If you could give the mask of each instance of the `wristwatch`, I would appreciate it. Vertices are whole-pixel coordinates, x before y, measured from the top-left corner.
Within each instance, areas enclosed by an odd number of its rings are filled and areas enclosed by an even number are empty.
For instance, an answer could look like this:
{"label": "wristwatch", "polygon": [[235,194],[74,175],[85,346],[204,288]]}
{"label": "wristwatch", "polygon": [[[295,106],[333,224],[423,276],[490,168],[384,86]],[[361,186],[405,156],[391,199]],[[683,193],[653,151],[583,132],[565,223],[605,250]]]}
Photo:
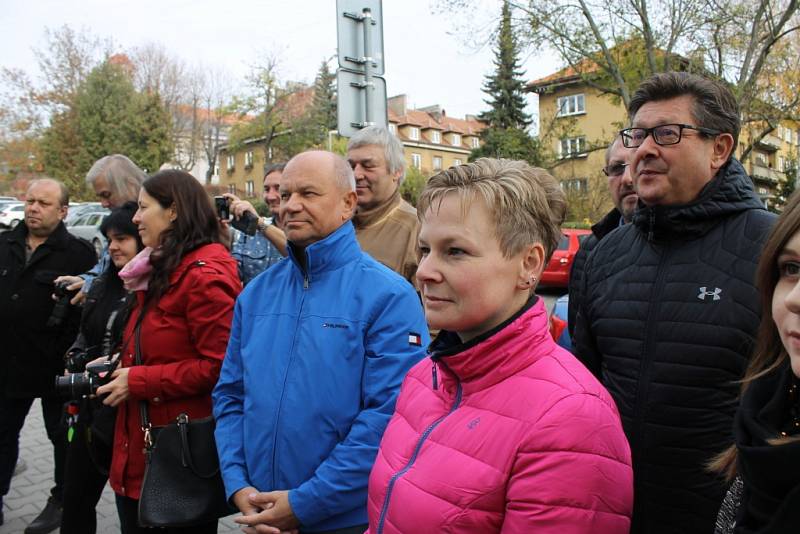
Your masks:
{"label": "wristwatch", "polygon": [[259,231],[263,233],[266,229],[266,228],[272,224],[273,220],[274,219],[270,218],[262,216],[258,219],[257,228]]}

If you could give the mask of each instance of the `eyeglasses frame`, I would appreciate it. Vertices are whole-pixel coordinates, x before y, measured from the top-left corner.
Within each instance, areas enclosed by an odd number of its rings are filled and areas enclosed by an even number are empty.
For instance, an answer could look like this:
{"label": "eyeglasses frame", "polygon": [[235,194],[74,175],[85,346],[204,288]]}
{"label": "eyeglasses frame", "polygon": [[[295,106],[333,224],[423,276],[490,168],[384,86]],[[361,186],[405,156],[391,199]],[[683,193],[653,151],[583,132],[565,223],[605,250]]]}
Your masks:
{"label": "eyeglasses frame", "polygon": [[[671,146],[680,143],[684,129],[689,129],[697,131],[702,134],[709,136],[717,136],[724,132],[708,128],[679,123],[665,123],[649,128],[633,127],[620,130],[619,134],[622,140],[624,148],[638,148],[643,144],[648,136],[651,136],[656,144],[660,146]],[[672,143],[663,143],[657,140],[654,131],[665,126],[677,126],[679,129],[677,142]],[[630,147],[628,143],[631,138],[629,133],[634,130],[641,130],[645,132],[645,136],[642,138],[642,142],[638,145]]]}

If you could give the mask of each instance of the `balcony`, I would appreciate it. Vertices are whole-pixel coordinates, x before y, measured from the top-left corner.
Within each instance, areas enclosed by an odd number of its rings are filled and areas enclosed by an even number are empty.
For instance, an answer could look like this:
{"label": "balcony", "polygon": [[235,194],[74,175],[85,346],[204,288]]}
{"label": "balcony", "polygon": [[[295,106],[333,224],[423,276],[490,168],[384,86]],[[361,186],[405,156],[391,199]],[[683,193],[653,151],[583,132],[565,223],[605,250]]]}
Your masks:
{"label": "balcony", "polygon": [[770,152],[774,152],[780,149],[782,145],[782,141],[777,137],[768,133],[766,136],[756,143],[756,147],[763,150]]}
{"label": "balcony", "polygon": [[784,173],[759,164],[753,164],[751,170],[751,174],[754,180],[757,180],[771,184],[777,184],[781,182],[785,179]]}

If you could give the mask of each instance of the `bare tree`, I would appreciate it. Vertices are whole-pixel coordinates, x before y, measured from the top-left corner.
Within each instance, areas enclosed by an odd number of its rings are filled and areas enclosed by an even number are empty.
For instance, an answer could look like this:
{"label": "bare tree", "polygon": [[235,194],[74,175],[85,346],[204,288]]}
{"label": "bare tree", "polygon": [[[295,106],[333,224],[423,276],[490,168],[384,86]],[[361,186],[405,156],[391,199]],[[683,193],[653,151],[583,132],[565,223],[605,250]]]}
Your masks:
{"label": "bare tree", "polygon": [[211,184],[211,180],[217,163],[219,145],[227,140],[233,115],[230,105],[232,95],[231,78],[228,72],[221,69],[201,71],[200,99],[201,107],[198,118],[200,143],[208,164],[205,179],[207,185]]}

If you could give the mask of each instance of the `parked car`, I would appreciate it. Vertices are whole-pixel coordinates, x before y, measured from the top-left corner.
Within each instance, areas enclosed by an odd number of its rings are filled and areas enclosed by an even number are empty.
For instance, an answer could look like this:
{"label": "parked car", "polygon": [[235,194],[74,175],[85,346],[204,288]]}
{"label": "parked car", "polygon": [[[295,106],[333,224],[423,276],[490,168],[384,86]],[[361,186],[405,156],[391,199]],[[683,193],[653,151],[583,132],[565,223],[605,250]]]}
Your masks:
{"label": "parked car", "polygon": [[7,196],[0,196],[0,202],[20,202],[20,200],[15,197]]}
{"label": "parked car", "polygon": [[575,255],[579,248],[583,240],[591,234],[591,230],[579,229],[562,229],[562,237],[556,249],[542,274],[541,281],[541,285],[548,286],[566,287],[568,285],[569,275]]}
{"label": "parked car", "polygon": [[16,203],[10,203],[0,207],[0,228],[7,229],[14,229],[24,218],[24,212],[25,204],[17,201]]}
{"label": "parked car", "polygon": [[64,222],[67,227],[72,226],[76,220],[82,216],[91,212],[101,212],[105,210],[99,202],[90,202],[86,203],[80,203],[76,204],[70,203],[67,216]]}
{"label": "parked car", "polygon": [[73,235],[84,239],[90,242],[94,248],[98,258],[101,256],[106,244],[106,239],[100,231],[100,226],[104,218],[109,212],[109,210],[101,208],[97,210],[78,216],[66,229]]}
{"label": "parked car", "polygon": [[[568,328],[568,311],[569,295],[566,294],[559,297],[554,303],[551,312],[551,322],[556,318],[562,322],[561,329],[557,336],[554,337],[557,344],[569,351],[571,351],[572,347],[571,339]],[[551,325],[551,332],[553,329]]]}

